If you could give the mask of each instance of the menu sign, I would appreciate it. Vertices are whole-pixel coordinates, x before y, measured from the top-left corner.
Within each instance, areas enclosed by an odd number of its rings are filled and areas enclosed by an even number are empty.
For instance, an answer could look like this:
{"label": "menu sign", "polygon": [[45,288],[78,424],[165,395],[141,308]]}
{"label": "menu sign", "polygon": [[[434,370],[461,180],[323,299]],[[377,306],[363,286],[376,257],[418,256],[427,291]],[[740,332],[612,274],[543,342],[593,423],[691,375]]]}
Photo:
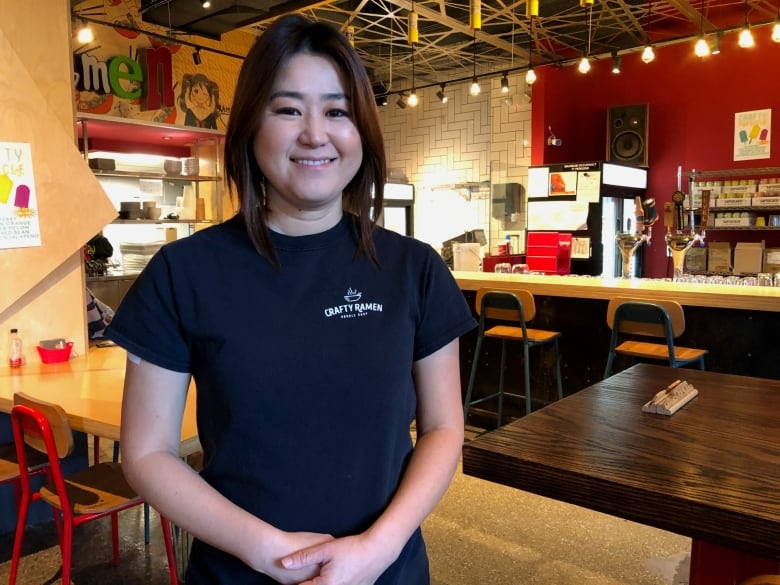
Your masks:
{"label": "menu sign", "polygon": [[0,142],[0,248],[15,248],[40,246],[41,244],[31,151],[30,143]]}

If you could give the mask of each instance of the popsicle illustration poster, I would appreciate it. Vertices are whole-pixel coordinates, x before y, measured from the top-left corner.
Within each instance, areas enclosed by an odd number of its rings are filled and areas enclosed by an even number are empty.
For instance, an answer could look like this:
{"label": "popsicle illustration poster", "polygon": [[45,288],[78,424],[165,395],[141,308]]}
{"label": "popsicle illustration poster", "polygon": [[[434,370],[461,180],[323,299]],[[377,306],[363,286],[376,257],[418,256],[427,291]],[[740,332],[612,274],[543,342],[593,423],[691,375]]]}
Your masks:
{"label": "popsicle illustration poster", "polygon": [[745,160],[766,159],[770,158],[771,136],[771,109],[735,113],[734,149],[734,161]]}
{"label": "popsicle illustration poster", "polygon": [[31,150],[30,143],[0,142],[0,248],[32,247],[41,245]]}

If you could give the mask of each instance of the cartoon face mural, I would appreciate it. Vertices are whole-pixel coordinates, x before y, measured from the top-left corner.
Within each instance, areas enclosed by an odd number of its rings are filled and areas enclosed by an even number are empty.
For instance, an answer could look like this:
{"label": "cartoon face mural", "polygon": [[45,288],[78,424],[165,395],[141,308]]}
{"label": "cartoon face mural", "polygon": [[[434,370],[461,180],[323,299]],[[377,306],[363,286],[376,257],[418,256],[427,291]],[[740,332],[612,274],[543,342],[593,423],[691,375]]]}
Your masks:
{"label": "cartoon face mural", "polygon": [[184,125],[204,128],[217,129],[217,123],[220,114],[219,95],[219,85],[203,74],[186,74],[182,77],[181,86],[181,91],[178,98],[178,105],[180,110],[185,113]]}

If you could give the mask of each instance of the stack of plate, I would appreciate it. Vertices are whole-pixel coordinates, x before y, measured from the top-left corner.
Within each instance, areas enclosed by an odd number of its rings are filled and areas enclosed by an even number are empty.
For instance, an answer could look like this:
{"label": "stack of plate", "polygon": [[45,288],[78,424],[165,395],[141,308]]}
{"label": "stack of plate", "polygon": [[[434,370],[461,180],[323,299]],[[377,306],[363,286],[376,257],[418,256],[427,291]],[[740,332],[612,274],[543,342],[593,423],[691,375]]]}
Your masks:
{"label": "stack of plate", "polygon": [[122,256],[122,266],[124,271],[141,271],[152,257],[165,242],[160,241],[142,243],[132,242],[124,242],[120,243],[120,249]]}
{"label": "stack of plate", "polygon": [[120,203],[120,214],[123,218],[130,219],[139,219],[141,216],[141,203],[138,201],[124,201]]}
{"label": "stack of plate", "polygon": [[199,159],[196,157],[190,157],[182,159],[182,174],[188,176],[193,176],[199,174]]}

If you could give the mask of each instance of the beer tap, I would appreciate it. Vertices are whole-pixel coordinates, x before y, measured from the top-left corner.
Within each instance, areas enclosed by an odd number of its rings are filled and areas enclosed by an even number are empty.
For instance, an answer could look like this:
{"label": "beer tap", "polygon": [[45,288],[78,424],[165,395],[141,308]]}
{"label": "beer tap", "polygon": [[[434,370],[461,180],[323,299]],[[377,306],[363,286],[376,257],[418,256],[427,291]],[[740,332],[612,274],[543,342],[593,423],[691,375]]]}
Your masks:
{"label": "beer tap", "polygon": [[[702,194],[702,202],[700,228],[700,233],[695,232],[693,209],[691,212],[688,233],[683,233],[682,225],[684,220],[683,205],[685,194],[678,190],[672,194],[677,220],[677,229],[671,229],[667,223],[667,233],[665,239],[673,260],[674,271],[673,280],[679,280],[683,275],[684,260],[689,249],[697,242],[703,247],[709,211],[710,192],[705,190]],[[665,205],[665,222],[669,222],[667,218],[667,209]]]}
{"label": "beer tap", "polygon": [[[651,233],[651,226],[657,218],[657,213],[655,212],[654,199],[647,199],[644,203],[638,195],[635,199],[635,208],[634,212],[635,216],[634,229],[634,233],[620,233],[616,234],[616,242],[622,258],[622,274],[623,278],[630,278],[630,265],[631,259],[637,248],[644,242],[650,243]],[[644,233],[646,228],[648,233]]]}

